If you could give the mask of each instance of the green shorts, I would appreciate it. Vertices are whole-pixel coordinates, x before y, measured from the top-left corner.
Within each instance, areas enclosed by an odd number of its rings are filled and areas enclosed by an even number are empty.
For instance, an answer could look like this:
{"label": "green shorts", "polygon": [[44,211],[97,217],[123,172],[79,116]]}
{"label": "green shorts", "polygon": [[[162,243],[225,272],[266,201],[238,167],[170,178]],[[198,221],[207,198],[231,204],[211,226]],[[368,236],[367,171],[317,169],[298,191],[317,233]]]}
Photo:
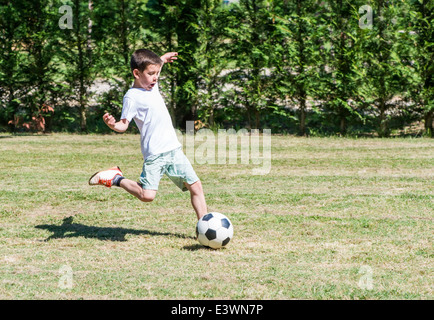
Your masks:
{"label": "green shorts", "polygon": [[190,185],[199,180],[190,162],[183,152],[181,147],[180,147],[171,151],[147,157],[143,165],[143,169],[139,181],[143,189],[158,190],[159,182],[164,173],[183,191],[189,190],[185,187],[184,182]]}

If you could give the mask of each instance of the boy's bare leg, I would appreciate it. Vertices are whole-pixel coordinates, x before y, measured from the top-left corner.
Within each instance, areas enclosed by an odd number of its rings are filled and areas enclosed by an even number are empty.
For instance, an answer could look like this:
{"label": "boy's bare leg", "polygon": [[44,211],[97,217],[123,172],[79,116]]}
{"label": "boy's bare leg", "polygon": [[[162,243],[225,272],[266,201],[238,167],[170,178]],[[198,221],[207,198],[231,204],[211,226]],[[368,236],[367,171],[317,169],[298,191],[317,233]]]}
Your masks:
{"label": "boy's bare leg", "polygon": [[138,183],[134,181],[127,179],[123,179],[120,183],[120,187],[136,197],[140,200],[144,202],[149,202],[153,201],[156,195],[157,191],[155,190],[151,190],[143,189],[141,185]]}
{"label": "boy's bare leg", "polygon": [[[186,183],[184,184],[190,192],[191,199],[191,203],[196,213],[198,220],[207,213],[207,207],[203,190],[202,185],[200,179],[198,181],[190,185]],[[125,178],[120,181],[119,186],[140,200],[145,202],[149,202],[153,201],[156,195],[157,191],[155,190],[143,189],[141,185],[134,181]]]}
{"label": "boy's bare leg", "polygon": [[200,180],[198,180],[198,181],[190,185],[186,183],[184,183],[187,188],[190,192],[191,199],[191,203],[196,213],[198,219],[199,219],[206,214],[207,214],[207,207],[203,190],[202,185]]}

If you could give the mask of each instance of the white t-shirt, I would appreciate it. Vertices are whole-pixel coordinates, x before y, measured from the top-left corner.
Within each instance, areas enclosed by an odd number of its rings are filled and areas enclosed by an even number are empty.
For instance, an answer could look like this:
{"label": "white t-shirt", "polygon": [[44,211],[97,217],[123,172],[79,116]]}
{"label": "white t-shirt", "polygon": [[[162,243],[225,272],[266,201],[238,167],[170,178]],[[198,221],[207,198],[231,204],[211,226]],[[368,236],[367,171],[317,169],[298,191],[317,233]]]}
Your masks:
{"label": "white t-shirt", "polygon": [[134,120],[140,132],[141,138],[141,149],[144,159],[152,155],[170,151],[182,146],[179,141],[173,126],[171,118],[163,98],[160,93],[157,83],[150,91],[142,88],[130,88],[125,95],[123,99],[123,106],[121,118],[129,121]]}

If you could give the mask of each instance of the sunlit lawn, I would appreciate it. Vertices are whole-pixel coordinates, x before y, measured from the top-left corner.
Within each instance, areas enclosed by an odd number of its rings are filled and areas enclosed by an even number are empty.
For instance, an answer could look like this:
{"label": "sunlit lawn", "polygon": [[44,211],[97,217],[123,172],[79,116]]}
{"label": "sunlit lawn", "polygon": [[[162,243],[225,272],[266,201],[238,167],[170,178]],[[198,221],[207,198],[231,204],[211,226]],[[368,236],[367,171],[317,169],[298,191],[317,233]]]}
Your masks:
{"label": "sunlit lawn", "polygon": [[434,145],[433,139],[387,139],[301,138],[286,136],[273,136],[271,142],[271,171],[264,175],[252,175],[255,164],[193,164],[204,185],[209,210],[221,212],[229,216],[235,227],[234,239],[225,250],[204,249],[195,239],[195,215],[190,204],[189,194],[180,192],[166,176],[162,179],[157,197],[153,203],[142,203],[119,188],[89,187],[87,178],[95,172],[118,164],[127,178],[138,179],[142,166],[138,135],[74,135],[55,134],[43,136],[0,136],[0,299],[331,299],[433,299]]}

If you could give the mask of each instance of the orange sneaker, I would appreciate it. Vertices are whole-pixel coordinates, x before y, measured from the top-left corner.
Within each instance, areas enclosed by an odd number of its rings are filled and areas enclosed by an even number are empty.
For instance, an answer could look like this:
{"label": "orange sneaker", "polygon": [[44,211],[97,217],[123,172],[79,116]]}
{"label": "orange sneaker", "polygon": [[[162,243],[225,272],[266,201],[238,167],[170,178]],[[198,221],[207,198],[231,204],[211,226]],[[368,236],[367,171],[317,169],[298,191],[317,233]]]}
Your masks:
{"label": "orange sneaker", "polygon": [[112,185],[113,180],[117,175],[123,176],[123,175],[119,167],[112,167],[112,168],[95,173],[89,180],[89,185],[103,185],[107,187],[111,187]]}

